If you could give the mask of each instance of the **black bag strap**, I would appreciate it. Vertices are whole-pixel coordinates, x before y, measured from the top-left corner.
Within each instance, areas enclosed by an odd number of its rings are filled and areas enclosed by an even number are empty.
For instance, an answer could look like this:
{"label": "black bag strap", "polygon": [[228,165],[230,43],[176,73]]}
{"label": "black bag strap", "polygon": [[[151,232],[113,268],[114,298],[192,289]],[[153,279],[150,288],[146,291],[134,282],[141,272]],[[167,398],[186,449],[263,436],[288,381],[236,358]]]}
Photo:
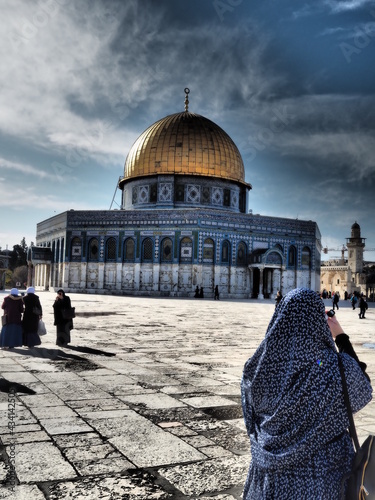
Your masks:
{"label": "black bag strap", "polygon": [[349,420],[349,428],[351,437],[354,443],[355,448],[358,453],[360,447],[354,421],[352,410],[350,404],[347,385],[344,370],[343,363],[340,355],[338,353],[338,361],[342,382],[343,390],[345,405],[346,406]]}

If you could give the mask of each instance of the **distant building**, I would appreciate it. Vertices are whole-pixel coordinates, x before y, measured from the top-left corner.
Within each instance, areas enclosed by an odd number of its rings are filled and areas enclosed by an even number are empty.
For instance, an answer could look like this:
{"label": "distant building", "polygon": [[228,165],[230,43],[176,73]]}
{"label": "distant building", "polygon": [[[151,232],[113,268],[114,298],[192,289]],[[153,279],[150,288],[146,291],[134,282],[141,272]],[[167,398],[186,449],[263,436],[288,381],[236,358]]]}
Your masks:
{"label": "distant building", "polygon": [[[356,222],[351,227],[351,234],[350,238],[346,238],[347,241],[346,248],[343,246],[341,259],[333,259],[323,262],[321,266],[321,291],[325,290],[328,292],[339,292],[341,297],[344,297],[345,291],[350,295],[354,292],[362,293],[366,294],[366,276],[363,270],[364,264],[363,255],[365,244],[365,238],[361,237],[360,225]],[[348,251],[348,258],[345,259],[344,251]]]}
{"label": "distant building", "polygon": [[319,290],[321,238],[316,222],[247,214],[248,198],[251,185],[245,181],[245,169],[239,150],[230,137],[216,124],[202,116],[188,111],[188,89],[186,89],[185,111],[167,116],[147,128],[134,143],[126,159],[123,176],[118,185],[122,192],[121,210],[68,211],[37,224],[36,246],[31,249],[29,260],[32,280],[37,289],[54,289],[60,287],[73,292],[130,294],[137,295],[194,296],[196,287],[203,287],[205,297],[213,297],[215,285],[219,286],[220,298],[274,298],[279,289],[284,294],[297,285]]}

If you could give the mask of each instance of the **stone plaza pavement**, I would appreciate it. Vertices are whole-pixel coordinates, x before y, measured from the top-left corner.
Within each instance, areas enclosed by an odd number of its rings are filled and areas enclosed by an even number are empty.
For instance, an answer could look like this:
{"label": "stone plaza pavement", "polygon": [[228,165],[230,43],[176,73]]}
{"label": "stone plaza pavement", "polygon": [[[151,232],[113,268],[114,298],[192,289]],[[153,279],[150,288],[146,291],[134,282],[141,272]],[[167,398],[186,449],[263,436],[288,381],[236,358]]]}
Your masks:
{"label": "stone plaza pavement", "polygon": [[[55,344],[52,309],[55,293],[40,292],[47,332],[41,346],[33,349],[21,348],[0,351],[0,498],[36,500],[48,499],[240,499],[250,459],[249,443],[242,418],[239,385],[243,366],[263,338],[274,309],[273,301],[149,298],[69,294],[77,311],[70,348],[58,348]],[[337,316],[345,330],[349,334],[360,359],[367,363],[370,376],[375,381],[375,306],[371,303],[365,320],[360,320],[348,302],[342,301]],[[375,433],[375,401],[355,416],[361,442],[369,432]],[[15,473],[9,477],[9,458],[15,456]],[[10,481],[16,483],[13,492]]]}

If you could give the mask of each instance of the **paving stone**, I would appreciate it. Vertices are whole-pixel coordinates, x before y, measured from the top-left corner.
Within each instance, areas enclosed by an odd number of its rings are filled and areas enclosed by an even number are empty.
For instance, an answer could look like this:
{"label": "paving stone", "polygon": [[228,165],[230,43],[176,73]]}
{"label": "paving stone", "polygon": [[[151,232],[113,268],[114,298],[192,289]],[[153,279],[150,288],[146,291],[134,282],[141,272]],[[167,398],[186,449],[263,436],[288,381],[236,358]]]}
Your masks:
{"label": "paving stone", "polygon": [[209,446],[214,444],[212,441],[203,436],[199,435],[195,436],[185,436],[184,435],[183,440],[192,446],[196,448],[200,448],[205,446]]}
{"label": "paving stone", "polygon": [[57,446],[65,451],[66,448],[73,448],[82,446],[87,447],[101,445],[103,444],[103,440],[97,433],[93,432],[86,433],[77,434],[69,435],[56,435],[52,437]]}
{"label": "paving stone", "polygon": [[80,446],[77,444],[74,448],[70,447],[63,449],[64,454],[67,459],[73,463],[87,461],[94,461],[99,459],[108,458],[114,458],[121,457],[121,454],[116,450],[108,443],[98,444],[100,445],[95,445],[89,442],[86,446]]}
{"label": "paving stone", "polygon": [[185,403],[196,408],[220,407],[223,406],[231,406],[234,404],[233,401],[219,396],[201,396],[203,397],[195,396],[197,397],[183,398],[179,399]]}
{"label": "paving stone", "polygon": [[34,407],[47,406],[63,406],[64,402],[59,398],[51,392],[47,393],[38,395],[26,395],[28,396],[19,395],[19,399],[25,403],[30,408]]}
{"label": "paving stone", "polygon": [[200,495],[213,492],[226,490],[240,483],[244,484],[249,466],[249,458],[241,456],[239,457],[233,457],[214,460],[207,460],[195,464],[181,465],[175,467],[159,469],[158,473],[186,495]]}
{"label": "paving stone", "polygon": [[3,372],[1,373],[2,377],[6,379],[11,382],[16,382],[22,384],[24,384],[30,382],[39,382],[39,380],[32,374],[26,371],[13,371],[9,372]]}
{"label": "paving stone", "polygon": [[[16,434],[20,433],[35,432],[41,431],[43,430],[39,423],[38,423],[33,424],[17,425],[13,428],[13,433]],[[0,427],[0,437],[4,434],[8,434],[10,429],[7,424],[6,426]]]}
{"label": "paving stone", "polygon": [[[116,419],[98,419],[90,422],[102,435],[107,436],[113,435],[108,441],[112,444],[119,450],[132,462],[141,467],[146,467],[178,463],[179,462],[188,462],[202,459],[202,454],[186,443],[177,437],[161,429],[136,413],[130,410],[126,416]],[[117,430],[121,429],[120,434]]]}
{"label": "paving stone", "polygon": [[72,482],[68,482],[52,485],[50,488],[50,500],[72,499],[101,500],[172,500],[173,496],[165,492],[160,486],[153,484],[154,478],[143,473],[141,477],[129,477],[123,476],[103,478],[96,478],[84,479]]}
{"label": "paving stone", "polygon": [[72,418],[76,418],[77,414],[73,410],[66,406],[60,406],[52,407],[51,406],[47,407],[33,407],[31,411],[33,415],[39,419],[63,418],[67,418],[68,417]]}
{"label": "paving stone", "polygon": [[48,382],[46,384],[52,392],[64,401],[77,400],[108,398],[108,393],[100,389],[91,383],[81,379],[82,380],[76,381]]}
{"label": "paving stone", "polygon": [[184,436],[194,436],[198,434],[194,431],[188,428],[189,427],[181,426],[183,427],[178,427],[168,428],[167,430],[171,433],[177,436],[183,437]]}
{"label": "paving stone", "polygon": [[91,383],[107,391],[110,390],[112,393],[114,388],[123,385],[134,385],[137,383],[133,379],[125,375],[121,374],[116,374],[112,373],[111,375],[87,375],[83,378]]}
{"label": "paving stone", "polygon": [[120,397],[121,400],[130,405],[135,406],[139,406],[148,408],[153,409],[163,409],[181,407],[185,407],[185,404],[165,394],[157,393],[158,394],[134,395],[125,396]]}
{"label": "paving stone", "polygon": [[233,453],[226,449],[220,446],[206,446],[204,447],[200,447],[198,448],[199,450],[210,458],[217,458],[229,456],[233,456]]}
{"label": "paving stone", "polygon": [[179,384],[180,385],[168,386],[168,385],[161,388],[160,391],[167,394],[188,394],[195,393],[201,391],[201,389],[199,389],[195,386],[191,385]]}
{"label": "paving stone", "polygon": [[101,419],[103,420],[121,418],[123,417],[126,418],[128,417],[131,410],[129,410],[122,408],[123,409],[104,410],[92,412],[87,412],[85,415],[85,419],[89,420],[90,421],[96,421],[97,419]]}
{"label": "paving stone", "polygon": [[26,432],[22,431],[17,433],[9,434],[1,434],[1,439],[3,444],[7,445],[11,443],[19,444],[20,443],[29,443],[34,442],[49,441],[51,440],[50,436],[41,430],[42,431]]}
{"label": "paving stone", "polygon": [[78,476],[72,467],[63,457],[60,452],[52,443],[45,442],[35,443],[20,444],[15,446],[15,468],[18,479],[22,482],[30,482],[49,481],[53,479],[68,479]]}
{"label": "paving stone", "polygon": [[79,433],[92,431],[92,428],[85,422],[81,418],[77,417],[70,418],[63,417],[59,418],[40,419],[41,424],[50,435],[65,434]]}
{"label": "paving stone", "polygon": [[74,465],[80,474],[84,476],[86,475],[88,476],[96,474],[103,474],[112,475],[115,473],[122,473],[130,469],[135,469],[135,465],[130,462],[121,456],[117,457],[100,459],[95,459],[87,461],[82,461],[78,462],[74,461]]}
{"label": "paving stone", "polygon": [[0,498],[4,500],[45,500],[44,494],[40,491],[38,487],[34,485],[16,485],[14,490],[7,487],[2,487],[1,494]]}
{"label": "paving stone", "polygon": [[80,378],[77,374],[70,372],[52,371],[54,372],[40,373],[35,373],[35,375],[41,382],[46,383],[46,384],[50,382],[71,381],[78,381],[81,379]]}
{"label": "paving stone", "polygon": [[126,406],[123,402],[116,398],[108,396],[107,400],[103,398],[96,400],[95,399],[85,400],[69,401],[68,403],[71,408],[75,410],[78,414],[83,415],[93,411],[99,411],[120,409],[124,409]]}

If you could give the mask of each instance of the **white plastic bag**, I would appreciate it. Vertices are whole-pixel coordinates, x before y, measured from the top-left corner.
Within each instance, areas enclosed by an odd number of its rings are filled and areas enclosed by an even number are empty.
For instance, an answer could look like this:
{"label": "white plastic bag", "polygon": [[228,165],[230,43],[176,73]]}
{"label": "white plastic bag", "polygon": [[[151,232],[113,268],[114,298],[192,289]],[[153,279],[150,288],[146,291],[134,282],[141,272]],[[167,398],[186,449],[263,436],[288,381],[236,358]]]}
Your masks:
{"label": "white plastic bag", "polygon": [[42,319],[40,319],[38,325],[38,330],[37,332],[39,336],[43,336],[47,334],[46,328],[44,323]]}

